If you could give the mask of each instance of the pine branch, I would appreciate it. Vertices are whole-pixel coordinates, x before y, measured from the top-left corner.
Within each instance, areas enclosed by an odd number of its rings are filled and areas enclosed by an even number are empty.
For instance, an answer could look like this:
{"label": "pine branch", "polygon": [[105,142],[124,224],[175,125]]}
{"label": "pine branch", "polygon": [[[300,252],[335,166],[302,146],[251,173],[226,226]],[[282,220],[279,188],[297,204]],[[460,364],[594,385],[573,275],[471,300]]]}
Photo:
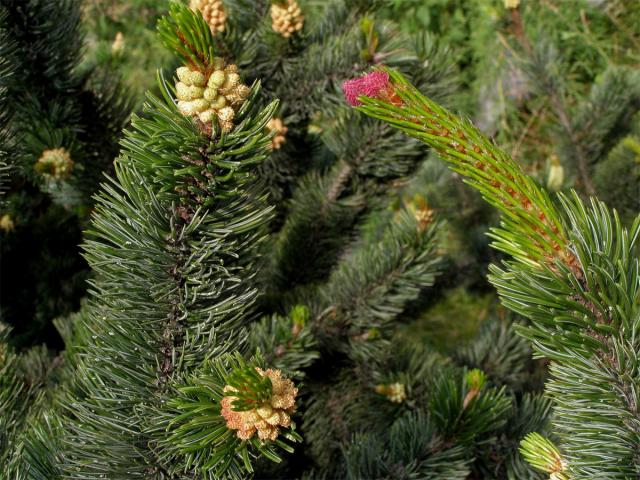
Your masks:
{"label": "pine branch", "polygon": [[269,258],[268,270],[264,273],[269,297],[278,298],[284,293],[282,289],[310,283],[323,278],[334,263],[342,245],[341,241],[352,226],[357,216],[364,207],[364,198],[357,192],[337,198],[338,193],[345,189],[344,181],[352,169],[347,163],[339,162],[326,175],[320,176],[314,172],[302,179],[291,201],[291,206],[286,220],[274,241]]}
{"label": "pine branch", "polygon": [[[640,260],[634,255],[640,232],[640,216],[627,231],[617,216],[593,198],[589,209],[574,195],[572,200],[560,195],[563,216],[550,202],[548,195],[523,173],[513,161],[484,138],[470,124],[455,117],[421,95],[397,73],[379,72],[346,86],[347,97],[354,103],[362,103],[360,110],[371,116],[382,119],[429,144],[491,202],[508,217],[501,230],[495,231],[496,247],[512,255],[515,261],[506,261],[503,269],[492,265],[490,279],[497,288],[504,305],[530,319],[531,323],[518,331],[530,340],[538,353],[554,361],[549,389],[558,409],[554,424],[567,465],[566,472],[571,477],[582,478],[593,474],[608,478],[628,478],[637,474],[640,467],[636,454],[640,441],[639,417],[634,393],[640,384],[634,360],[637,348],[635,335],[640,319]],[[553,235],[555,239],[550,249],[542,242]],[[485,173],[485,166],[493,166],[491,177]],[[538,241],[526,242],[527,234]],[[509,240],[523,247],[514,249]],[[598,454],[605,447],[610,454]],[[515,203],[510,198],[529,201]],[[532,219],[531,212],[542,213]],[[601,399],[608,407],[602,409]]]}
{"label": "pine branch", "polygon": [[519,391],[523,388],[523,384],[529,380],[527,370],[531,368],[531,357],[532,353],[527,341],[516,335],[514,325],[510,319],[500,320],[495,317],[490,317],[483,324],[477,336],[472,342],[457,349],[454,356],[457,362],[471,369],[479,368],[498,384],[505,384],[515,391]]}
{"label": "pine branch", "polygon": [[212,61],[214,57],[214,40],[211,30],[200,13],[195,14],[176,1],[171,4],[168,15],[162,18],[158,25],[158,33],[165,46],[176,54],[182,64],[194,68],[205,70],[212,66]]}
{"label": "pine branch", "polygon": [[502,227],[491,230],[495,248],[511,255],[520,262],[541,267],[552,268],[557,260],[577,275],[581,274],[576,258],[569,249],[569,241],[559,214],[546,192],[535,184],[509,156],[484,137],[469,121],[459,120],[448,111],[422,95],[399,73],[387,71],[374,74],[383,79],[381,86],[375,86],[375,93],[371,98],[361,94],[365,91],[354,93],[353,102],[363,103],[359,110],[368,115],[385,121],[429,145],[458,173],[465,177],[465,181],[480,191],[485,199],[504,214]]}
{"label": "pine branch", "polygon": [[365,239],[362,244],[357,246],[336,265],[326,283],[320,287],[314,297],[313,310],[316,316],[313,327],[327,342],[334,343],[348,340],[351,349],[357,350],[359,344],[364,344],[373,333],[389,328],[408,303],[415,300],[423,289],[432,285],[440,270],[440,258],[434,250],[437,244],[436,235],[440,224],[432,218],[434,214],[424,206],[414,212],[408,209],[401,210],[395,218],[389,218],[380,235]]}
{"label": "pine branch", "polygon": [[37,96],[43,98],[53,98],[60,92],[73,91],[78,86],[78,77],[74,75],[74,69],[78,66],[83,40],[80,25],[80,3],[76,0],[64,0],[54,3],[43,0],[6,0],[1,7],[6,13],[5,26],[10,37],[17,43],[20,53],[12,59],[18,63],[19,82],[12,82],[12,87],[17,89],[16,95],[39,92]]}
{"label": "pine branch", "polygon": [[438,436],[432,420],[420,413],[413,413],[399,418],[391,427],[385,437],[364,434],[356,435],[352,438],[351,443],[343,447],[343,451],[346,474],[344,478],[355,480],[363,478],[391,478],[415,476],[424,479],[434,479],[443,478],[463,480],[469,476],[468,461],[461,446],[447,447],[446,442]]}
{"label": "pine branch", "polygon": [[[303,421],[303,431],[315,463],[331,478],[342,478],[346,474],[340,470],[338,462],[340,448],[347,449],[352,438],[359,432],[368,432],[373,438],[386,438],[391,424],[412,406],[421,408],[427,405],[433,383],[442,373],[442,358],[432,352],[418,346],[405,343],[395,348],[388,342],[385,347],[376,349],[374,355],[367,355],[357,360],[355,364],[338,369],[332,368],[332,382],[330,388],[322,381],[309,385],[309,398]],[[391,401],[378,387],[391,384],[402,385],[396,401]],[[444,441],[439,446],[444,447]]]}
{"label": "pine branch", "polygon": [[290,377],[298,379],[304,378],[306,369],[321,356],[316,350],[317,342],[312,333],[309,323],[310,312],[306,306],[298,305],[291,310],[290,314],[286,318],[274,314],[271,318],[265,317],[260,321],[252,324],[249,333],[249,352],[258,351],[264,358],[266,363],[285,373]]}
{"label": "pine branch", "polygon": [[25,427],[33,417],[37,415],[46,404],[45,395],[45,388],[50,371],[47,367],[50,361],[49,354],[44,347],[31,350],[23,354],[17,354],[8,344],[9,328],[0,323],[0,413],[0,460],[4,470],[17,473],[22,472],[16,468],[15,463],[20,454],[19,441]]}
{"label": "pine branch", "polygon": [[[194,451],[191,435],[200,430],[179,412],[180,399],[190,401],[179,388],[193,386],[227,361],[230,353],[241,348],[241,327],[252,319],[258,293],[252,282],[271,212],[261,183],[256,178],[256,165],[266,157],[271,138],[264,128],[277,106],[276,101],[261,110],[255,102],[260,86],[255,84],[252,94],[236,111],[232,128],[225,132],[180,113],[167,82],[160,78],[161,99],[149,94],[143,116],[134,116],[131,131],[127,131],[115,166],[116,178],[103,185],[84,253],[94,271],[88,315],[81,328],[92,333],[78,358],[73,394],[65,406],[63,471],[71,478],[163,478],[179,475],[244,478],[257,455],[278,461],[276,449],[292,450],[289,445],[277,438],[245,441],[224,420],[219,411],[225,385],[239,385],[230,376],[213,392],[206,390],[210,407],[219,412],[205,438]],[[207,73],[213,59],[211,33],[201,17],[177,2],[159,28],[165,41],[180,52],[184,61]],[[299,440],[294,433],[284,428],[284,437]],[[231,364],[230,375],[245,366]]]}

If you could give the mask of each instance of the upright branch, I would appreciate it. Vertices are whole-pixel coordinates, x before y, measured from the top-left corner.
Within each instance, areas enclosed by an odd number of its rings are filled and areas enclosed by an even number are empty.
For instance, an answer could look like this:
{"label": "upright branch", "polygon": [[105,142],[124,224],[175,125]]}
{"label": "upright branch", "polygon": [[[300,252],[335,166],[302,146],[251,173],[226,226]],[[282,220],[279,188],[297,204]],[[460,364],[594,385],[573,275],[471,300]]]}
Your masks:
{"label": "upright branch", "polygon": [[579,277],[580,267],[574,254],[570,251],[568,238],[557,211],[546,192],[524,173],[519,165],[480,132],[470,121],[458,118],[444,108],[422,95],[398,73],[390,70],[378,70],[358,79],[345,82],[343,87],[348,101],[369,116],[383,120],[429,145],[458,173],[465,177],[465,181],[481,192],[486,200],[504,213],[503,227],[491,230],[495,247],[511,255],[519,261],[554,269],[556,261],[562,263]]}
{"label": "upright branch", "polygon": [[[176,1],[160,27],[161,36],[184,62],[177,70],[176,88],[160,77],[161,99],[148,94],[144,117],[134,117],[115,165],[116,178],[105,184],[100,194],[84,253],[94,272],[88,315],[83,326],[92,333],[81,354],[65,420],[65,454],[61,470],[71,478],[246,478],[252,470],[252,459],[261,455],[279,462],[278,450],[292,451],[287,441],[299,441],[291,416],[295,410],[296,387],[278,371],[237,356],[242,344],[242,329],[253,317],[258,292],[253,280],[271,212],[262,183],[256,178],[256,166],[268,155],[271,138],[265,128],[277,106],[277,100],[262,108],[255,104],[260,84],[242,88],[243,96],[231,97],[241,84],[238,74],[222,58],[213,56],[211,31],[202,17]],[[220,116],[228,99],[232,115]],[[217,111],[204,118],[201,114],[209,109]],[[202,96],[208,83],[209,99]]]}
{"label": "upright branch", "polygon": [[534,183],[509,156],[499,149],[467,121],[458,118],[421,94],[398,73],[382,70],[344,84],[347,100],[367,115],[384,120],[429,145],[504,215],[501,227],[492,231],[495,246],[515,259],[490,268],[490,281],[496,286],[505,306],[529,319],[529,324],[517,327],[517,332],[531,341],[537,353],[553,361],[546,390],[555,403],[554,432],[560,440],[552,455],[548,442],[529,437],[523,444],[524,455],[534,467],[551,473],[557,478],[636,478],[640,470],[640,415],[637,401],[640,384],[637,331],[640,326],[640,262],[636,252],[640,231],[640,215],[629,229],[623,228],[617,213],[593,198],[587,207],[574,193],[573,198],[560,196],[562,210],[556,209],[545,191]]}

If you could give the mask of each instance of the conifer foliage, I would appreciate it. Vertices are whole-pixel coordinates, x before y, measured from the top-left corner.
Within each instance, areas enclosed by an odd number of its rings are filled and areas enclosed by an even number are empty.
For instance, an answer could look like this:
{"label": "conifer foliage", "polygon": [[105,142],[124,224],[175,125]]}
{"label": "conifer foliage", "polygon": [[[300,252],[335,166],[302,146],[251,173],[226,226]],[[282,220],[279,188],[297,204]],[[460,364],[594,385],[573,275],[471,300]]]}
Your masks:
{"label": "conifer foliage", "polygon": [[[494,246],[513,257],[500,266],[492,266],[490,279],[497,288],[505,306],[529,319],[530,323],[519,328],[521,335],[530,340],[537,353],[551,360],[551,377],[547,389],[556,406],[552,423],[559,440],[558,448],[538,436],[528,436],[522,447],[533,465],[559,477],[633,478],[640,472],[637,454],[639,444],[636,393],[640,384],[635,360],[638,349],[635,333],[640,319],[640,262],[637,255],[637,241],[640,235],[640,216],[628,228],[622,225],[617,213],[595,198],[586,205],[577,195],[560,196],[560,209],[552,204],[547,193],[522,174],[518,165],[467,122],[456,117],[420,93],[399,72],[379,71],[360,79],[348,97],[356,100],[360,110],[373,117],[381,119],[437,149],[438,153],[491,203],[504,213],[501,227],[493,230]],[[371,75],[383,76],[386,81],[377,83],[374,89],[360,87]],[[597,453],[606,437],[608,455]]]}
{"label": "conifer foliage", "polygon": [[[10,478],[68,479],[423,478],[632,478],[638,475],[636,332],[639,317],[640,272],[636,253],[640,218],[627,228],[602,202],[546,193],[521,167],[475,128],[439,104],[450,104],[458,76],[447,49],[427,34],[409,35],[376,16],[384,2],[361,0],[301,1],[202,0],[173,2],[158,26],[159,38],[176,59],[175,75],[158,74],[158,95],[148,93],[143,110],[125,131],[113,169],[97,195],[82,251],[92,270],[88,298],[78,313],[55,321],[66,350],[55,357],[40,347],[21,354],[6,343],[7,329],[0,329],[0,456]],[[507,260],[490,271],[504,305],[526,319],[492,311],[476,336],[446,352],[406,334],[405,324],[428,303],[445,270],[446,220],[430,203],[436,153],[502,213],[502,222],[490,235]],[[56,185],[72,185],[82,157],[61,142],[24,164]],[[543,394],[545,364],[531,354],[551,360],[551,377]],[[84,91],[70,79],[65,91]],[[2,62],[1,73],[16,71],[9,62]],[[32,8],[55,8],[30,0]],[[608,454],[596,454],[604,439]],[[62,197],[45,188],[54,203]],[[10,53],[18,42],[2,45]]]}
{"label": "conifer foliage", "polygon": [[[36,387],[37,398],[21,422],[14,421],[2,451],[15,478],[211,478],[349,478],[402,475],[430,478],[466,478],[470,475],[535,475],[517,454],[517,442],[532,430],[545,431],[550,411],[546,400],[494,366],[486,351],[487,333],[449,359],[412,340],[398,350],[398,325],[403,313],[433,285],[442,268],[438,234],[441,223],[421,194],[417,172],[425,156],[419,142],[407,142],[391,128],[363,119],[340,103],[340,82],[379,57],[411,72],[436,95],[447,98],[449,66],[434,61],[443,54],[428,37],[400,38],[390,23],[376,23],[365,13],[376,6],[367,2],[336,2],[323,10],[286,8],[294,23],[285,36],[267,8],[249,10],[246,3],[225,2],[228,29],[211,28],[201,13],[175,1],[159,26],[160,37],[181,63],[173,80],[159,76],[160,96],[148,95],[143,114],[134,117],[114,166],[114,178],[103,184],[83,249],[93,272],[89,300],[77,316],[56,322],[68,348]],[[528,348],[514,337],[510,321],[496,321],[491,327],[502,333],[499,356],[517,366],[531,360]],[[27,384],[16,369],[5,369],[1,380],[21,391]],[[345,25],[334,21],[339,14],[350,20]],[[332,81],[313,81],[320,78],[333,71]]]}
{"label": "conifer foliage", "polygon": [[[225,384],[253,392],[255,402],[267,400],[273,393],[260,382],[253,387],[256,365],[236,365],[228,355],[240,348],[240,329],[250,319],[257,294],[251,280],[271,209],[265,202],[265,193],[252,170],[266,154],[270,140],[264,130],[276,103],[259,110],[251,98],[236,113],[233,131],[223,134],[217,126],[208,129],[177,112],[172,88],[162,80],[163,98],[148,97],[144,117],[135,117],[116,164],[116,182],[107,186],[99,199],[93,231],[86,245],[86,255],[96,275],[90,321],[94,335],[79,365],[82,397],[73,403],[73,420],[70,425],[69,472],[79,478],[99,478],[104,475],[133,478],[172,476],[192,470],[241,478],[250,465],[247,446],[225,427],[218,402]],[[180,54],[186,66],[207,75],[216,61],[212,54],[211,32],[205,22],[186,8],[176,4],[161,26],[162,38]],[[215,412],[214,416],[198,408],[190,421],[188,402],[205,401],[197,391],[201,384]],[[272,448],[254,440],[249,444],[274,456]],[[199,450],[194,448],[203,437],[208,439]],[[257,95],[260,87],[255,84],[252,95]],[[172,428],[178,428],[175,439],[171,435]],[[96,459],[87,466],[86,458]],[[238,379],[228,379],[233,372]]]}
{"label": "conifer foliage", "polygon": [[80,65],[83,43],[80,2],[76,0],[47,1],[41,0],[16,1],[6,0],[0,6],[0,29],[3,40],[0,48],[2,103],[2,118],[11,120],[2,131],[0,150],[11,154],[3,161],[12,168],[10,178],[3,182],[5,202],[0,211],[3,298],[1,319],[16,326],[15,342],[22,346],[53,336],[52,320],[56,315],[67,314],[78,308],[78,300],[83,294],[88,269],[76,250],[92,202],[91,198],[116,154],[120,133],[129,114],[130,102],[112,73],[104,71],[82,71]]}

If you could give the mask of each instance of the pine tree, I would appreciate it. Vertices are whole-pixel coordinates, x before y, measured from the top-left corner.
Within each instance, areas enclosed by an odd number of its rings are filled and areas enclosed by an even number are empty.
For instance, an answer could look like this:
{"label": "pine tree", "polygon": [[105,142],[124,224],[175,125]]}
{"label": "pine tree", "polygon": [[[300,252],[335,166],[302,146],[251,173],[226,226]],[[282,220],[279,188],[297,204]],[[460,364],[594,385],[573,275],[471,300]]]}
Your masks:
{"label": "pine tree", "polygon": [[0,54],[3,69],[0,81],[3,120],[11,118],[3,132],[1,151],[9,153],[11,176],[5,183],[6,197],[1,211],[2,225],[2,320],[15,326],[13,341],[19,345],[28,345],[53,336],[51,322],[56,315],[67,314],[78,308],[88,270],[77,249],[92,201],[91,197],[96,190],[104,172],[111,170],[111,163],[117,152],[118,138],[130,111],[130,101],[120,88],[117,79],[108,71],[83,71],[80,67],[83,37],[80,21],[80,2],[76,0],[48,1],[39,0],[19,1],[6,0],[0,6],[0,29],[3,39]]}
{"label": "pine tree", "polygon": [[[414,72],[414,78],[442,98],[448,98],[451,70],[430,38],[418,37],[415,49],[388,24],[363,15],[375,4],[334,1],[322,10],[279,10],[240,2],[226,3],[228,24],[220,38],[202,16],[176,1],[159,27],[161,38],[181,62],[174,79],[159,78],[161,96],[148,95],[143,115],[134,117],[115,165],[115,177],[102,187],[84,249],[94,274],[87,306],[74,319],[56,322],[68,347],[55,386],[46,390],[45,401],[33,406],[25,427],[12,436],[5,451],[15,478],[247,478],[252,471],[259,478],[360,478],[370,476],[411,476],[421,478],[536,477],[517,452],[518,441],[531,431],[546,433],[550,404],[539,395],[539,364],[531,360],[527,344],[514,336],[511,321],[494,319],[477,339],[448,358],[419,342],[398,339],[403,314],[426,294],[442,270],[440,221],[420,192],[425,155],[419,142],[404,142],[401,132],[360,117],[340,103],[339,85],[355,71],[380,60]],[[294,163],[305,155],[311,156],[306,165]],[[284,123],[271,121],[277,111]]]}
{"label": "pine tree", "polygon": [[638,348],[634,333],[640,320],[640,264],[636,242],[640,232],[640,216],[628,227],[623,226],[616,211],[593,197],[587,206],[575,193],[570,196],[559,195],[560,206],[556,207],[547,192],[536,184],[510,157],[482,135],[470,122],[461,120],[420,93],[399,73],[386,70],[374,72],[344,86],[348,100],[369,116],[381,119],[429,145],[504,215],[501,226],[492,230],[493,246],[512,257],[500,266],[492,266],[490,280],[497,288],[504,305],[529,319],[530,323],[518,329],[521,335],[530,340],[536,353],[551,360],[551,377],[546,388],[556,407],[552,423],[558,439],[557,446],[540,436],[530,435],[523,444],[525,454],[534,466],[560,478],[632,478],[640,472],[637,454],[639,442],[635,393],[640,382],[635,364]]}
{"label": "pine tree", "polygon": [[[280,116],[288,131],[275,133],[280,147],[262,168],[262,174],[271,185],[272,196],[279,201],[279,226],[270,245],[268,263],[262,277],[267,293],[263,308],[281,317],[301,304],[310,307],[312,329],[319,340],[319,357],[339,364],[341,356],[356,357],[357,363],[334,371],[340,387],[329,402],[323,399],[327,391],[327,373],[322,373],[314,393],[309,418],[304,420],[303,431],[313,435],[311,457],[321,466],[314,474],[341,475],[331,469],[337,448],[371,421],[355,419],[349,408],[369,408],[363,400],[358,407],[351,405],[363,389],[358,379],[371,388],[370,377],[359,372],[370,362],[367,350],[381,349],[381,356],[394,347],[392,342],[385,349],[371,344],[372,337],[389,338],[404,310],[419,300],[425,285],[412,291],[404,283],[386,293],[375,284],[389,274],[410,277],[412,264],[394,266],[390,259],[412,256],[411,244],[389,231],[393,243],[386,243],[384,206],[390,206],[402,216],[402,209],[426,220],[431,214],[423,197],[412,198],[420,189],[418,178],[411,187],[404,187],[408,175],[420,175],[425,156],[416,143],[408,143],[391,131],[362,120],[340,104],[339,84],[362,66],[383,60],[407,72],[433,95],[445,100],[453,90],[455,75],[447,50],[427,36],[404,37],[393,24],[362,15],[380,7],[372,2],[333,2],[321,9],[303,8],[304,26],[300,32],[286,35],[269,19],[270,2],[244,9],[244,2],[227,2],[228,34],[214,35],[222,51],[232,51],[249,76],[260,76],[267,94],[281,99]],[[327,429],[325,417],[345,418],[343,431]],[[369,345],[344,344],[343,335],[369,341]],[[385,305],[386,297],[401,291],[391,305]],[[312,163],[300,165],[307,150]],[[471,459],[468,449],[464,459],[468,470]],[[334,415],[332,405],[346,402]],[[286,337],[274,345],[286,345],[291,341]],[[422,355],[420,347],[408,357]],[[380,430],[391,424],[380,420]],[[313,388],[313,377],[304,378]],[[379,281],[370,273],[380,271]],[[410,262],[426,261],[417,257]],[[372,305],[364,310],[359,304]]]}
{"label": "pine tree", "polygon": [[[407,29],[430,31],[449,44],[461,69],[461,88],[455,98],[455,107],[469,117],[484,134],[494,137],[500,146],[521,164],[526,172],[553,191],[566,191],[573,187],[582,195],[596,195],[616,210],[629,223],[640,208],[640,192],[633,182],[613,183],[631,173],[631,180],[637,173],[637,165],[625,139],[633,134],[633,115],[638,111],[637,90],[638,40],[640,36],[638,3],[632,0],[604,2],[581,0],[558,2],[515,0],[393,0],[388,8],[394,16],[399,17]],[[460,226],[461,247],[452,260],[459,266],[477,268],[474,285],[480,285],[486,268],[485,259],[499,262],[500,256],[486,250],[487,243],[479,233],[486,230],[498,220],[486,210],[472,190],[450,188],[449,202],[462,208],[462,215],[456,211],[455,227]]]}

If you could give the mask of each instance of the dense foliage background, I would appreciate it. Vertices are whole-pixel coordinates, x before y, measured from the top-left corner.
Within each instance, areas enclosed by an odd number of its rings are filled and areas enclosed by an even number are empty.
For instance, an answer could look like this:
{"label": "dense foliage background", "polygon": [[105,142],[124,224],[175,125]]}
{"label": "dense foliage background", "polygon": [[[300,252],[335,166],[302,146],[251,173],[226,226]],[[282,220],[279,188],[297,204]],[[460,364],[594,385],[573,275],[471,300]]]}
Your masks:
{"label": "dense foliage background", "polygon": [[[638,210],[637,185],[640,174],[637,158],[638,117],[632,117],[640,101],[637,67],[640,61],[639,42],[640,5],[632,1],[555,1],[523,2],[517,14],[503,0],[389,0],[380,12],[382,16],[397,22],[406,33],[430,32],[446,50],[446,61],[458,70],[451,79],[457,86],[452,100],[455,109],[467,115],[527,167],[529,172],[545,184],[553,174],[553,163],[560,162],[563,178],[550,180],[558,191],[575,186],[612,202],[627,220]],[[497,308],[494,295],[485,280],[486,266],[497,258],[487,246],[486,227],[495,221],[495,215],[474,193],[441,178],[438,185],[427,186],[429,202],[448,222],[447,254],[451,267],[439,280],[438,295],[430,294],[426,305],[417,306],[408,333],[422,335],[440,349],[473,336],[490,310]],[[137,109],[141,109],[145,90],[157,91],[156,70],[160,64],[168,73],[176,64],[156,38],[156,22],[167,10],[169,2],[157,0],[86,0],[82,10],[82,27],[85,37],[80,70],[104,69],[121,78]],[[20,346],[45,342],[58,347],[57,333],[46,326],[54,317],[76,309],[84,290],[81,286],[86,276],[79,259],[73,260],[72,250],[63,250],[80,242],[79,228],[62,217],[52,223],[53,211],[38,220],[53,240],[56,227],[65,231],[64,239],[47,242],[46,248],[66,252],[49,254],[48,259],[62,258],[54,265],[40,258],[33,261],[45,269],[36,274],[24,266],[24,253],[5,252],[2,271],[4,321],[16,326]],[[575,147],[587,141],[595,145],[600,159],[590,156],[587,177],[581,177]],[[13,236],[28,235],[25,240],[16,240],[27,251],[44,252],[31,242],[46,235],[40,230],[18,231]],[[55,275],[74,279],[62,292],[53,287]],[[31,302],[35,289],[43,292],[45,302]],[[594,120],[604,113],[613,117],[603,126]],[[568,117],[575,124],[565,125]]]}
{"label": "dense foliage background", "polygon": [[[492,248],[489,231],[501,224],[500,207],[463,182],[464,171],[449,171],[437,151],[351,109],[343,99],[342,82],[381,64],[400,71],[428,97],[472,122],[530,176],[537,189],[602,199],[629,229],[640,209],[640,1],[623,0],[299,0],[305,23],[289,38],[272,31],[268,1],[222,0],[232,17],[223,34],[197,32],[226,56],[226,65],[190,45],[179,30],[204,20],[163,0],[28,0],[0,0],[0,142],[0,293],[0,407],[9,412],[0,423],[0,458],[19,473],[26,462],[45,478],[169,478],[205,471],[204,478],[243,478],[252,463],[257,478],[523,478],[539,478],[518,452],[523,436],[536,431],[551,440],[533,438],[534,450],[557,440],[580,473],[606,465],[606,454],[595,460],[580,458],[581,443],[568,441],[582,411],[564,423],[553,408],[573,409],[562,403],[563,387],[580,398],[580,389],[549,381],[550,355],[542,353],[526,298],[502,300],[521,317],[503,307],[488,276],[514,252]],[[213,394],[216,407],[226,385],[253,385],[260,399],[271,394],[253,366],[278,368],[299,386],[297,427],[278,445],[242,444],[222,426],[217,409],[209,425],[202,406]],[[174,109],[188,96],[173,89],[198,62],[223,76],[229,97],[243,93],[233,111],[239,129],[227,135]],[[605,260],[593,270],[619,287],[615,294],[625,320],[638,317],[637,297],[625,302],[622,291],[638,283],[635,276],[614,279]],[[593,209],[600,223],[585,242],[610,234],[629,241],[614,215]],[[622,458],[636,446],[638,411],[617,430]],[[617,360],[625,399],[639,385],[633,361]],[[581,206],[554,197],[548,211],[565,208],[576,230]],[[596,315],[594,305],[556,288],[558,299],[576,301],[571,311]],[[633,245],[630,258],[616,249],[616,269],[638,257]],[[597,340],[615,331],[598,319]],[[586,426],[579,439],[597,438]],[[557,306],[559,323],[572,324]],[[629,478],[626,465],[615,478]],[[569,339],[592,346],[583,336]]]}

